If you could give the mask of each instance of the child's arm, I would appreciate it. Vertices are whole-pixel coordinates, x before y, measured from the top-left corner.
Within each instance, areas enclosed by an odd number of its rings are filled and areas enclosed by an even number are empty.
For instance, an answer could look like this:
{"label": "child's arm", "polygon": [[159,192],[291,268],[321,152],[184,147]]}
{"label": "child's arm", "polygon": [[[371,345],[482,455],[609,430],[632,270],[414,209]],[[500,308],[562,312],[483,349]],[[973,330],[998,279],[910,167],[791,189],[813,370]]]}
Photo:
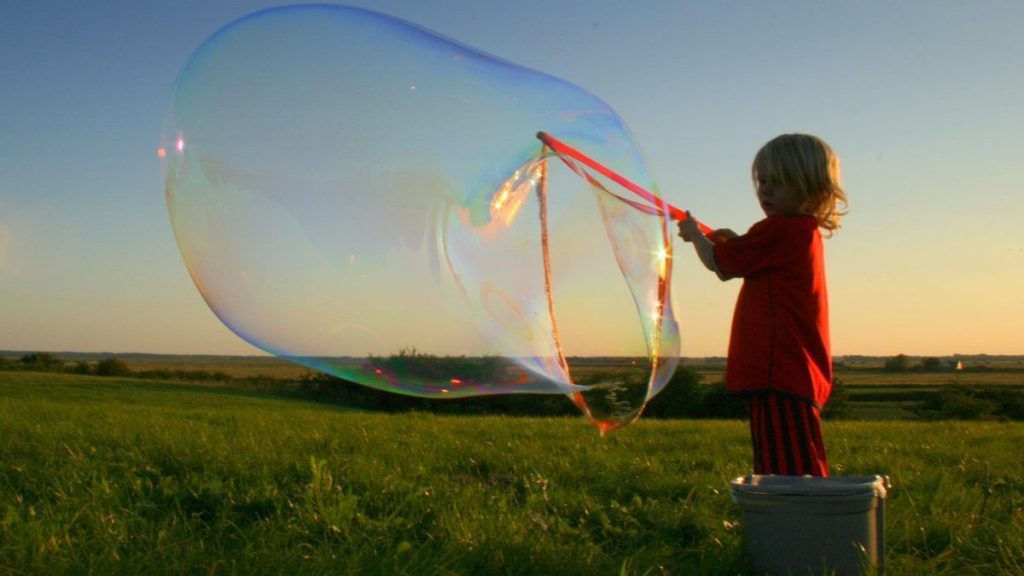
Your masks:
{"label": "child's arm", "polygon": [[[689,242],[694,246],[697,256],[705,267],[716,274],[722,280],[728,280],[722,274],[718,267],[714,257],[714,241],[700,231],[696,220],[687,211],[687,218],[678,222],[679,234],[684,241]],[[714,232],[710,235],[718,241],[723,241],[737,236],[734,231],[723,229]]]}

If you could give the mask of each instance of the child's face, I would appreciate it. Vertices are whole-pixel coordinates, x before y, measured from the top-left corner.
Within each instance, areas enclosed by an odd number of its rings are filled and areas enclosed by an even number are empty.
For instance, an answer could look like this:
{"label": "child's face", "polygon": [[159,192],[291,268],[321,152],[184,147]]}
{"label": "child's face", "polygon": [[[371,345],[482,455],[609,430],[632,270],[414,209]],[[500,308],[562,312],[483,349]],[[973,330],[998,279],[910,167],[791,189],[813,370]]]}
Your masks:
{"label": "child's face", "polygon": [[794,216],[803,214],[804,199],[801,194],[783,183],[765,178],[759,175],[757,177],[757,187],[756,192],[758,200],[762,209],[767,216],[775,215]]}

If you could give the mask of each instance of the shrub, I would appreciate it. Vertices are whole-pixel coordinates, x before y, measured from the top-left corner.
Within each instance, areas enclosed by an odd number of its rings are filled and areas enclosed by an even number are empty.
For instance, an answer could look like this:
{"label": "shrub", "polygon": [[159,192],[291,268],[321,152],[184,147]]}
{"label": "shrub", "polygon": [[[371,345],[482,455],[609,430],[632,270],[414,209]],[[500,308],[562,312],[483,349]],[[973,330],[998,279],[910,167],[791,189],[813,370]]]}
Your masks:
{"label": "shrub", "polygon": [[131,374],[131,369],[122,361],[113,357],[109,357],[98,362],[93,373],[99,376],[126,376]]}
{"label": "shrub", "polygon": [[996,416],[1002,418],[1013,420],[1024,420],[1024,390],[999,389],[992,391],[992,397],[998,405]]}
{"label": "shrub", "polygon": [[999,410],[998,402],[986,395],[982,390],[963,387],[953,387],[941,389],[919,404],[914,410],[920,418],[932,420],[949,418],[971,420],[993,418]]}
{"label": "shrub", "polygon": [[909,364],[909,358],[903,354],[896,355],[898,356],[887,359],[884,364],[883,370],[887,372],[898,372],[907,371]]}
{"label": "shrub", "polygon": [[93,366],[89,363],[85,361],[78,361],[70,370],[72,373],[84,375],[91,375],[95,374]]}
{"label": "shrub", "polygon": [[648,403],[644,416],[658,418],[707,417],[704,405],[704,399],[707,393],[707,387],[702,384],[702,376],[695,370],[686,366],[679,366],[676,371],[663,390]]}
{"label": "shrub", "polygon": [[353,382],[321,372],[308,372],[301,377],[299,384],[299,391],[300,395],[323,401],[359,407],[368,407],[372,404],[368,399],[369,393],[368,389]]}
{"label": "shrub", "polygon": [[426,380],[448,380],[454,378],[467,382],[491,380],[499,375],[502,367],[501,359],[496,356],[477,357],[455,356],[439,356],[417,352],[414,347],[386,357],[372,357],[368,360],[375,368],[397,376],[413,376]]}
{"label": "shrub", "polygon": [[841,380],[835,379],[833,383],[832,391],[831,395],[822,412],[822,417],[826,419],[842,419],[851,417],[853,411],[850,403],[849,394],[845,385]]}
{"label": "shrub", "polygon": [[730,393],[726,390],[724,382],[719,382],[710,387],[704,399],[705,410],[708,416],[712,418],[743,419],[747,418],[748,414],[748,399]]}
{"label": "shrub", "polygon": [[22,369],[37,371],[60,371],[63,367],[63,362],[49,353],[43,352],[34,352],[22,356],[19,361]]}
{"label": "shrub", "polygon": [[644,415],[659,418],[745,418],[747,414],[746,399],[727,393],[723,382],[707,385],[702,383],[702,376],[695,370],[685,366],[680,366],[664,390],[649,403]]}

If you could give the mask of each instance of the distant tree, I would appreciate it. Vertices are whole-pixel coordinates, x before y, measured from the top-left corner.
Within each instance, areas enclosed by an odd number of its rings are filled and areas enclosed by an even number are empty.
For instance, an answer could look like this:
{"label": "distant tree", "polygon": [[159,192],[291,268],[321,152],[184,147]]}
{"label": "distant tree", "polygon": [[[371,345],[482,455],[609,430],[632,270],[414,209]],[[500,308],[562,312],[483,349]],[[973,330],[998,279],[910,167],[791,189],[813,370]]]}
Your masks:
{"label": "distant tree", "polygon": [[852,407],[849,400],[849,394],[844,383],[839,379],[835,379],[833,383],[831,395],[822,412],[822,417],[828,419],[840,419],[849,418],[852,414]]}
{"label": "distant tree", "polygon": [[367,394],[368,388],[347,380],[322,372],[307,371],[299,380],[299,391],[301,395],[319,400],[355,406],[369,405],[364,399]]}
{"label": "distant tree", "polygon": [[927,357],[922,360],[922,369],[926,372],[938,372],[942,370],[942,363],[939,358],[931,357]]}
{"label": "distant tree", "polygon": [[114,357],[110,357],[102,360],[96,364],[94,373],[99,376],[126,376],[131,374],[131,369],[122,361]]}
{"label": "distant tree", "polygon": [[941,388],[938,392],[931,394],[914,409],[919,418],[930,420],[941,419],[958,419],[965,420],[990,419],[999,409],[999,403],[979,390],[962,387]]}
{"label": "distant tree", "polygon": [[33,352],[22,356],[19,360],[23,369],[43,371],[56,371],[62,369],[63,365],[63,361],[59,360],[50,353],[42,352]]}
{"label": "distant tree", "polygon": [[701,374],[694,369],[686,366],[680,366],[667,385],[648,405],[643,415],[658,418],[741,418],[746,416],[746,400],[728,393],[723,383],[703,384]]}
{"label": "distant tree", "polygon": [[376,368],[386,373],[401,377],[414,377],[429,380],[446,380],[457,379],[464,382],[485,381],[493,379],[500,374],[502,367],[501,359],[496,356],[477,357],[455,356],[439,356],[419,352],[414,348],[408,348],[386,357],[370,357],[369,362]]}
{"label": "distant tree", "polygon": [[1024,420],[1024,390],[997,389],[992,392],[994,398],[1000,406],[996,413],[999,418],[1019,421]]}
{"label": "distant tree", "polygon": [[71,369],[72,373],[84,375],[90,375],[94,374],[94,370],[93,366],[89,363],[85,361],[78,361]]}
{"label": "distant tree", "polygon": [[748,399],[730,393],[726,390],[724,382],[719,382],[710,386],[704,398],[704,407],[709,418],[721,418],[738,419],[746,418],[748,414]]}
{"label": "distant tree", "polygon": [[650,417],[659,418],[707,417],[704,405],[704,400],[709,388],[701,383],[702,376],[694,369],[686,366],[679,366],[663,390],[649,402],[643,415]]}
{"label": "distant tree", "polygon": [[898,356],[890,358],[885,361],[883,369],[888,372],[901,372],[906,371],[909,365],[909,357],[903,354],[896,355]]}

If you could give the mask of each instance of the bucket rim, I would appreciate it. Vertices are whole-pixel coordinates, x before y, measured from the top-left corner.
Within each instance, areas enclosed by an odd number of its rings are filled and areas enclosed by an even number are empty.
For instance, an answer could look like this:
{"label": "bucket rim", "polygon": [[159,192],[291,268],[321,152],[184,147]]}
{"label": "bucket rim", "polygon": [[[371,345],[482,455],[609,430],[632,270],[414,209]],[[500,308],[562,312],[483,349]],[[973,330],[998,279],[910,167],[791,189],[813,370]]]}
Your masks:
{"label": "bucket rim", "polygon": [[735,495],[798,496],[821,498],[836,496],[872,495],[882,498],[886,497],[887,489],[891,487],[888,477],[883,475],[857,476],[842,477],[838,476],[826,477],[767,475],[752,474],[735,478],[731,482],[731,489]]}

